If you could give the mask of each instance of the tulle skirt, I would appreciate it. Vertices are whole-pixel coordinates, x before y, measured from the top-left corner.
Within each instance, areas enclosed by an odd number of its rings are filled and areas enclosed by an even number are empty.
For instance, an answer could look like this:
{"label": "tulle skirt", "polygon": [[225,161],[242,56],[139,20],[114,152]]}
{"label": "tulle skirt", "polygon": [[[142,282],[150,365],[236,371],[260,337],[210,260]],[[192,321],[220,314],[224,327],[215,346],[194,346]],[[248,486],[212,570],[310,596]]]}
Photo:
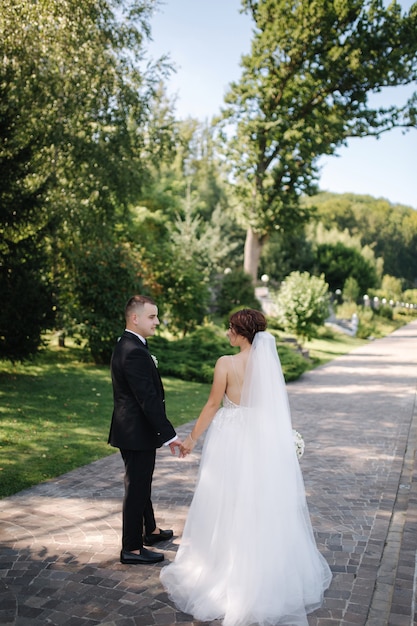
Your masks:
{"label": "tulle skirt", "polygon": [[327,563],[316,547],[305,498],[304,486],[290,432],[290,446],[276,446],[273,433],[261,433],[253,414],[229,401],[216,415],[207,433],[202,455],[197,485],[175,561],[161,570],[161,581],[177,608],[201,621],[221,619],[224,626],[274,625],[307,626],[306,613],[313,611],[322,604],[324,590],[330,585],[331,574]]}

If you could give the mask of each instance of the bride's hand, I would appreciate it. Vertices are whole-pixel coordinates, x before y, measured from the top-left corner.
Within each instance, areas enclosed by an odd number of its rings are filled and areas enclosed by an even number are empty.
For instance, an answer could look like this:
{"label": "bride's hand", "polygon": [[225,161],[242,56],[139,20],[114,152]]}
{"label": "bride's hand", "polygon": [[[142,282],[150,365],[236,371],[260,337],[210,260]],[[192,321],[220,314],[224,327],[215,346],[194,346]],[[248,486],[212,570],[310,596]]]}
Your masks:
{"label": "bride's hand", "polygon": [[192,451],[196,443],[192,438],[190,434],[184,441],[180,447],[180,457],[184,457]]}

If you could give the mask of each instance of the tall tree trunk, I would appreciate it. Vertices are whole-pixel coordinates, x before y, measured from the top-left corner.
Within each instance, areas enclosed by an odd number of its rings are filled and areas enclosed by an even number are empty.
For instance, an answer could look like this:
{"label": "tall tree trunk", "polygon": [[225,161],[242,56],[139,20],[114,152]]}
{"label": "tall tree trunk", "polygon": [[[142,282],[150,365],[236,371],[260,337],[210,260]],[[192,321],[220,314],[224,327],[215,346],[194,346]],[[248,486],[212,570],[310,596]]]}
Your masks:
{"label": "tall tree trunk", "polygon": [[244,271],[251,276],[255,285],[258,277],[258,271],[261,252],[266,239],[265,236],[260,236],[249,227],[247,228],[244,252]]}

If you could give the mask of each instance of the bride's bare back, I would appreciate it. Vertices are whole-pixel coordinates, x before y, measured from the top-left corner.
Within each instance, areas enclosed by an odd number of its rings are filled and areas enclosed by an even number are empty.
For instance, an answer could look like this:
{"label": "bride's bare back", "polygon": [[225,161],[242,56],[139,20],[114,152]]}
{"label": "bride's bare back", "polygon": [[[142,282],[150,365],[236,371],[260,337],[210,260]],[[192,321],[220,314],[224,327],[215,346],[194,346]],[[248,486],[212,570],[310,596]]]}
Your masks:
{"label": "bride's bare back", "polygon": [[249,352],[247,351],[243,351],[236,355],[224,357],[227,370],[227,379],[225,392],[228,398],[235,404],[240,404],[241,396],[247,363]]}

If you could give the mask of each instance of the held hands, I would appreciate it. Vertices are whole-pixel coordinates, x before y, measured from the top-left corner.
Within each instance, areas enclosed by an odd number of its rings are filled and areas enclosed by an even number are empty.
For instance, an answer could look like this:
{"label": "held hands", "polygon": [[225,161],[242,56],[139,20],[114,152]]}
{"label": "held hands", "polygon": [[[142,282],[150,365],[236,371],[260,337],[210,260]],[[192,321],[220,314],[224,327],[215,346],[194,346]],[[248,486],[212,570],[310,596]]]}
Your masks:
{"label": "held hands", "polygon": [[179,458],[183,458],[186,456],[194,449],[196,442],[190,434],[183,442],[178,438],[168,444],[171,451],[172,455],[176,456],[176,447],[179,451]]}
{"label": "held hands", "polygon": [[168,444],[171,451],[172,455],[176,456],[176,449],[178,446],[179,452],[179,456],[182,456],[181,452],[182,446],[183,445],[181,440],[178,438],[172,442]]}
{"label": "held hands", "polygon": [[193,450],[195,446],[196,442],[197,441],[193,440],[191,434],[190,434],[180,446],[180,457],[183,458]]}

